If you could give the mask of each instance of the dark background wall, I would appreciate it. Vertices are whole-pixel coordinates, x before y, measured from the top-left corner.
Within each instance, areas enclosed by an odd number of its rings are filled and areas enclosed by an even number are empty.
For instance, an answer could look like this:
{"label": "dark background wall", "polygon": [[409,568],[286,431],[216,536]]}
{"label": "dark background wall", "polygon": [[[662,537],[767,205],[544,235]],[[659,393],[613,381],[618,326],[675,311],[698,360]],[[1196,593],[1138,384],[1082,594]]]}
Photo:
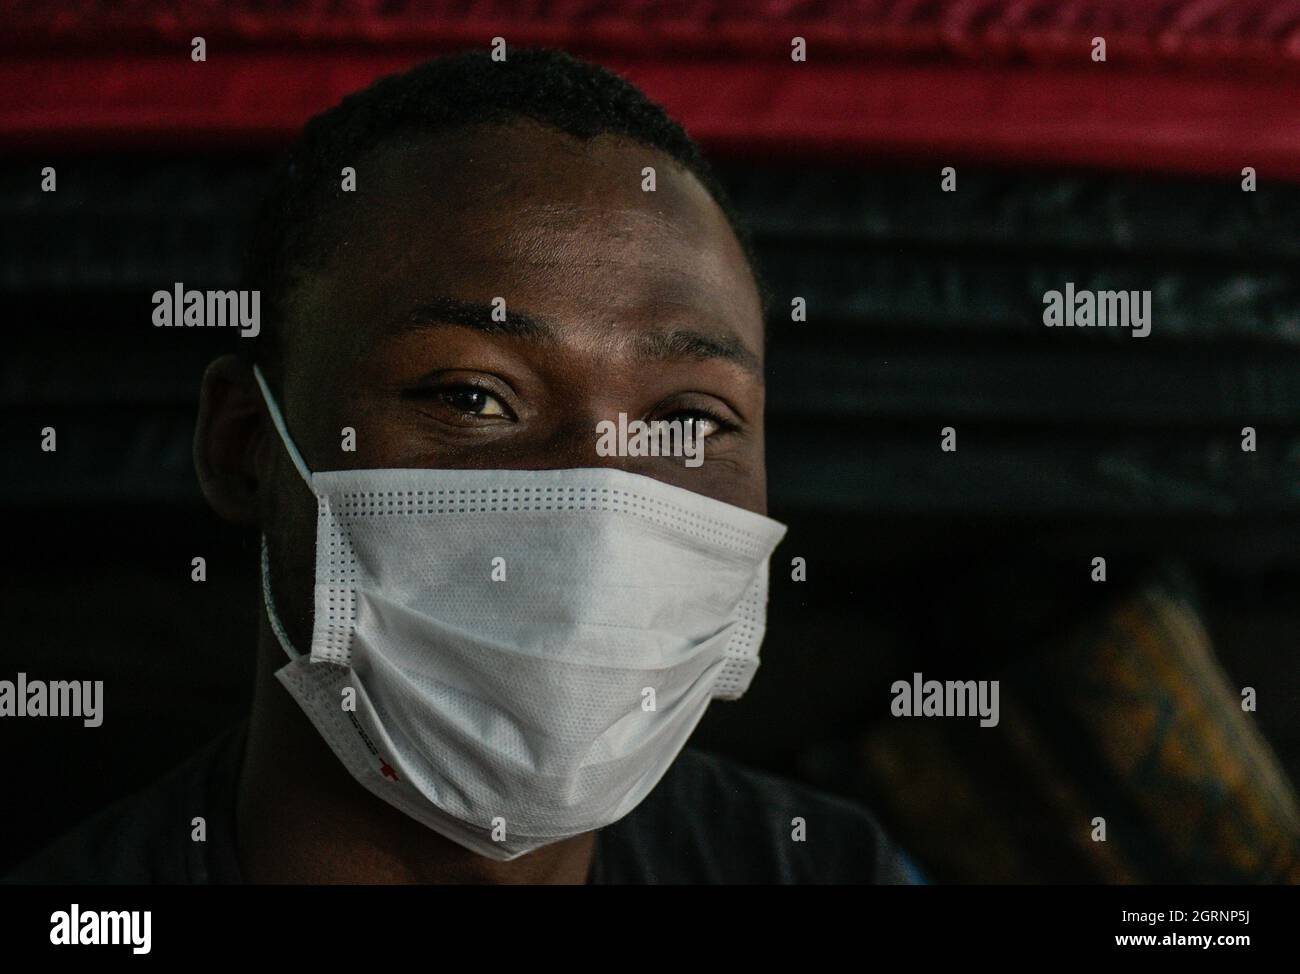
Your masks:
{"label": "dark background wall", "polygon": [[[963,168],[959,194],[940,194],[936,174],[919,166],[787,167],[728,162],[723,173],[757,235],[761,257],[777,295],[807,298],[809,322],[771,321],[769,446],[772,513],[792,527],[774,563],[770,632],[759,679],[743,702],[715,706],[696,740],[749,761],[871,799],[871,783],[844,764],[844,743],[888,716],[889,683],[929,664],[966,679],[1023,656],[1170,560],[1189,566],[1223,664],[1237,682],[1261,687],[1259,722],[1293,776],[1300,771],[1299,552],[1300,548],[1300,298],[1291,275],[1300,192],[1275,187],[1250,196],[1228,181]],[[9,793],[1,861],[13,860],[106,801],[150,780],[238,716],[248,704],[255,614],[255,538],[224,526],[200,501],[190,461],[198,377],[229,335],[151,326],[151,291],[176,280],[197,288],[229,286],[269,157],[114,154],[58,158],[59,193],[38,193],[35,160],[9,161],[0,172],[4,304],[11,324],[0,379],[8,470],[1,487],[8,542],[3,581],[11,629],[0,649],[0,674],[106,680],[107,723],[93,733],[55,720],[8,723],[5,761],[25,787]],[[1152,337],[1052,331],[1038,323],[1043,289],[1065,279],[1082,286],[1152,288],[1157,306]],[[1088,581],[1090,558],[1108,556],[1108,586]],[[1240,452],[1240,426],[1258,427],[1259,453]],[[937,450],[940,427],[959,429],[957,454]],[[40,428],[58,428],[58,453],[38,450]],[[808,559],[809,582],[790,582],[789,558]],[[208,582],[190,582],[190,558],[208,558]]]}

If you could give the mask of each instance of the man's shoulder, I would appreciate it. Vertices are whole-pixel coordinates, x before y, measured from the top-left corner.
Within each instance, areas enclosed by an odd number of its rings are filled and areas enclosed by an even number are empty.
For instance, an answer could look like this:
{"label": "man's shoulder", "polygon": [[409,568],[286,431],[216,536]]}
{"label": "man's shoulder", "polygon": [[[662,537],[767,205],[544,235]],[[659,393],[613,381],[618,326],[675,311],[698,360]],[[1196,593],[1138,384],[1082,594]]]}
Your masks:
{"label": "man's shoulder", "polygon": [[[233,790],[227,790],[232,762],[238,762],[243,728],[237,725],[207,744],[162,778],[102,809],[0,878],[2,884],[180,884],[218,881],[210,867],[214,851],[207,848],[209,840],[225,849],[222,838],[228,830],[227,813],[233,801]],[[195,817],[204,818],[204,842],[194,840]]]}
{"label": "man's shoulder", "polygon": [[623,819],[602,831],[599,849],[601,882],[619,883],[919,883],[917,870],[892,842],[872,814],[855,802],[706,751],[687,747],[644,802]]}
{"label": "man's shoulder", "polygon": [[[914,867],[887,837],[873,816],[856,803],[704,751],[687,747],[641,806],[599,834],[598,874],[603,883],[907,883],[920,881]],[[172,884],[239,881],[233,838],[233,789],[243,737],[241,726],[226,732],[158,782],[108,807],[0,879],[5,884]],[[194,817],[205,818],[206,841],[193,840]]]}

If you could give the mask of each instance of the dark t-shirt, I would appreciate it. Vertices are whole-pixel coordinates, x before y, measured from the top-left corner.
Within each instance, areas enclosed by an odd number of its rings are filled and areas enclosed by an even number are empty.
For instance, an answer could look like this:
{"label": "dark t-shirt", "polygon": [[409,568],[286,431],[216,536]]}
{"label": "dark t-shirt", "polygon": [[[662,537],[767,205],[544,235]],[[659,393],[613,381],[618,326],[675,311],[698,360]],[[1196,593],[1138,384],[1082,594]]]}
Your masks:
{"label": "dark t-shirt", "polygon": [[[914,865],[890,843],[871,814],[850,802],[687,747],[651,794],[621,821],[598,831],[591,881],[602,884],[667,883],[921,883]],[[242,882],[235,844],[235,793],[247,724],[235,725],[158,783],[107,808],[4,877],[4,883],[230,884]],[[191,820],[202,815],[207,823],[206,841],[191,840]],[[792,840],[792,818],[804,819],[804,841]]]}

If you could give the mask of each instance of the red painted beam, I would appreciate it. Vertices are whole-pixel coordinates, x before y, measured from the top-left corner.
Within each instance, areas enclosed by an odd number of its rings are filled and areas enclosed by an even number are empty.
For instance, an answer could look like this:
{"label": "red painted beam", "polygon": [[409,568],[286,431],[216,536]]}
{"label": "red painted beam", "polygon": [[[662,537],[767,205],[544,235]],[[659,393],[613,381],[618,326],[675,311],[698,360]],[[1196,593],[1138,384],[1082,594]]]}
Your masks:
{"label": "red painted beam", "polygon": [[[1291,0],[973,0],[945,3],[873,0],[749,3],[732,0],[683,0],[673,3],[554,0],[545,4],[495,2],[287,2],[272,9],[249,2],[168,4],[139,0],[117,5],[96,2],[56,5],[20,4],[0,42],[0,144],[42,152],[104,148],[180,149],[262,147],[284,143],[313,114],[376,78],[443,51],[481,46],[498,33],[514,45],[550,44],[602,62],[635,80],[713,151],[832,158],[924,157],[941,164],[975,161],[1232,175],[1251,165],[1265,178],[1300,179],[1300,4]],[[790,37],[807,37],[811,59],[799,65],[789,60]],[[207,63],[190,62],[188,38],[197,34],[209,41]],[[1107,63],[1094,63],[1088,56],[1092,35],[1107,37]]]}

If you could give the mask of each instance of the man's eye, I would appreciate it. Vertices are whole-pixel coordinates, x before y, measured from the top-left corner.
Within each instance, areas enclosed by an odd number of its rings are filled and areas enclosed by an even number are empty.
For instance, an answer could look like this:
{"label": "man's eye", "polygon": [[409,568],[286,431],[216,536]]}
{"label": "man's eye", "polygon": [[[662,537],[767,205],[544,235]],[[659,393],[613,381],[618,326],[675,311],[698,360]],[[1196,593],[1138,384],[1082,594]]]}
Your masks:
{"label": "man's eye", "polygon": [[439,390],[436,397],[457,411],[467,415],[478,417],[509,417],[509,412],[497,398],[484,390],[471,386],[463,386]]}
{"label": "man's eye", "polygon": [[729,430],[732,426],[720,418],[709,413],[699,410],[682,410],[670,416],[669,420],[680,420],[683,424],[683,432],[696,438],[703,438]]}

